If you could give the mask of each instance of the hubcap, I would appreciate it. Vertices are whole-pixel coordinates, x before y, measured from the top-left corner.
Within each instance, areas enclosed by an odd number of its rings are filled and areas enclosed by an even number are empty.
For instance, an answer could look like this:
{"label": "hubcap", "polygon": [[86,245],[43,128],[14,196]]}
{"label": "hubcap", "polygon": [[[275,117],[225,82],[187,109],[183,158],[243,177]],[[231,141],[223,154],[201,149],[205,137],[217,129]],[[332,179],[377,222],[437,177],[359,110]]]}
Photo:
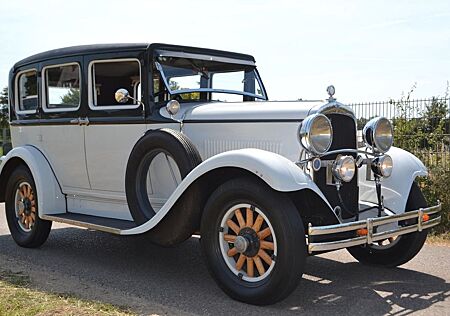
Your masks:
{"label": "hubcap", "polygon": [[268,219],[260,209],[249,204],[238,204],[229,209],[225,214],[221,222],[221,227],[219,235],[219,241],[223,258],[228,267],[236,276],[245,281],[250,282],[257,282],[262,280],[269,276],[274,267],[277,254],[277,246],[275,233],[271,224]]}
{"label": "hubcap", "polygon": [[237,236],[235,240],[234,245],[237,250],[237,252],[242,253],[243,253],[247,250],[249,242],[248,242],[246,238],[242,236]]}

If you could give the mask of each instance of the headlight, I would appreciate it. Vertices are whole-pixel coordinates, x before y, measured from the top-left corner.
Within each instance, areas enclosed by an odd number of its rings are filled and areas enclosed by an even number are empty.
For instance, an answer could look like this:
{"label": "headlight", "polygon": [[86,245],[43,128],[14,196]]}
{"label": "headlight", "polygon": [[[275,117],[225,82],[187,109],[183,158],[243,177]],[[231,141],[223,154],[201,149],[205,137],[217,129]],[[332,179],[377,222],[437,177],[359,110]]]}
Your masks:
{"label": "headlight", "polygon": [[325,115],[321,114],[314,114],[307,117],[302,123],[299,130],[299,138],[302,145],[310,152],[314,154],[322,154],[326,153],[329,149],[331,145],[333,136],[332,130],[332,126],[330,121]]}
{"label": "headlight", "polygon": [[333,164],[332,171],[333,175],[338,179],[345,182],[350,182],[353,178],[355,174],[356,168],[355,161],[353,157],[351,156],[338,156],[334,162]]}
{"label": "headlight", "polygon": [[393,141],[393,129],[391,124],[389,120],[383,117],[377,117],[369,121],[365,126],[363,130],[363,138],[366,146],[374,148],[377,151],[383,153],[387,152],[391,148]]}
{"label": "headlight", "polygon": [[379,176],[385,177],[386,178],[390,176],[392,174],[393,162],[392,158],[388,155],[384,155],[379,157],[378,157],[373,160],[371,166],[372,171]]}

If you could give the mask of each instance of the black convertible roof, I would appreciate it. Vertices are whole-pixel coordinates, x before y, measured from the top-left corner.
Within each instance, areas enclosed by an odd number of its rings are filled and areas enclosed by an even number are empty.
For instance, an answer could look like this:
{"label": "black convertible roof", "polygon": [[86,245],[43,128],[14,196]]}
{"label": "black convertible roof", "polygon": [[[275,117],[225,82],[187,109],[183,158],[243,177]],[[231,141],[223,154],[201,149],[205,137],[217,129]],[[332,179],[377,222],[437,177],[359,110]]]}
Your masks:
{"label": "black convertible roof", "polygon": [[105,44],[83,45],[61,48],[51,50],[33,55],[21,60],[14,65],[14,68],[33,63],[56,58],[89,54],[113,52],[133,51],[140,50],[147,50],[152,51],[156,49],[166,49],[201,54],[209,54],[219,56],[255,61],[254,57],[250,55],[218,50],[196,47],[182,46],[169,44],[155,43],[151,44],[147,43],[119,43],[115,44]]}

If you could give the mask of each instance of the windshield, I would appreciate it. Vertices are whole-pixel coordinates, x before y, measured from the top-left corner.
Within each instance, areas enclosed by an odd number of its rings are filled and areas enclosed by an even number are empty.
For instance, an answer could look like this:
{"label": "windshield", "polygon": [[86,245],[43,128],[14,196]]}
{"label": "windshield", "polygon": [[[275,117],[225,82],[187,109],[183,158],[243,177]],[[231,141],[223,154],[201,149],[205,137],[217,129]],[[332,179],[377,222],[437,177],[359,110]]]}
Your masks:
{"label": "windshield", "polygon": [[163,56],[158,56],[155,64],[162,76],[163,81],[170,94],[180,95],[183,100],[198,100],[206,98],[212,100],[229,102],[236,101],[261,99],[266,101],[266,97],[258,74],[255,66],[252,62],[242,61],[241,65],[238,60],[230,59],[231,62],[226,62],[209,58],[209,60],[195,58]]}

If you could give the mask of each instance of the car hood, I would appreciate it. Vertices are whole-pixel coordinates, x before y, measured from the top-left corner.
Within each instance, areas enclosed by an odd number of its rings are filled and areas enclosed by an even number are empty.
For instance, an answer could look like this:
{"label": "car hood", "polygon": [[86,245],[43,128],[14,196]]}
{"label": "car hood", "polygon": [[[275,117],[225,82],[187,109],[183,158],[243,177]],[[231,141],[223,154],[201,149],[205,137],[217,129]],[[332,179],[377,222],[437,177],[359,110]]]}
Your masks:
{"label": "car hood", "polygon": [[[241,102],[237,103],[219,102],[212,102],[196,104],[182,104],[179,113],[173,117],[176,119],[182,119],[186,122],[193,121],[221,121],[225,120],[242,121],[281,121],[285,120],[294,121],[301,121],[310,113],[311,109],[324,105],[327,102],[321,101],[259,101],[257,102]],[[163,117],[170,117],[163,107],[160,112]]]}

